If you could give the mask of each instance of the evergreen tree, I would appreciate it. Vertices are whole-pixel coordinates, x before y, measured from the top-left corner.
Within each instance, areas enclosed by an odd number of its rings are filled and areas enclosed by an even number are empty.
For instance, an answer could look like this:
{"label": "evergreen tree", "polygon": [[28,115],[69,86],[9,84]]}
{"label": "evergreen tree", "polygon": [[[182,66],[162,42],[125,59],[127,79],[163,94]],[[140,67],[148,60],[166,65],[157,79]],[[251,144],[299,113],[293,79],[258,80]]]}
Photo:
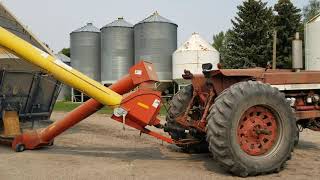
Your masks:
{"label": "evergreen tree", "polygon": [[224,42],[224,39],[225,35],[223,31],[213,36],[213,42],[212,46],[218,51],[220,52]]}
{"label": "evergreen tree", "polygon": [[320,13],[320,1],[318,0],[309,0],[309,4],[303,8],[303,12],[304,20],[305,24],[307,22]]}
{"label": "evergreen tree", "polygon": [[303,28],[301,21],[301,13],[300,15],[301,10],[294,6],[290,0],[279,0],[277,4],[274,6],[274,10],[278,13],[275,16],[275,27],[277,31],[277,36],[278,40],[277,45],[277,67],[282,68],[291,68],[292,66],[292,41],[294,38],[296,32],[300,32],[301,33],[302,26]]}
{"label": "evergreen tree", "polygon": [[230,30],[228,39],[225,43],[222,62],[224,67],[229,68],[240,68],[261,67],[265,67],[267,64],[267,62],[272,60],[272,44],[273,22],[273,14],[272,9],[267,7],[267,3],[263,2],[260,0],[245,0],[242,5],[238,6],[238,11],[237,16],[233,21],[232,19],[233,28]]}
{"label": "evergreen tree", "polygon": [[231,30],[229,30],[224,33],[224,35],[223,42],[219,50],[220,56],[220,62],[223,62],[219,65],[222,65],[222,68],[231,68],[234,67],[230,65],[229,66],[228,61],[224,60],[227,58],[225,58],[228,51],[228,44],[230,44]]}

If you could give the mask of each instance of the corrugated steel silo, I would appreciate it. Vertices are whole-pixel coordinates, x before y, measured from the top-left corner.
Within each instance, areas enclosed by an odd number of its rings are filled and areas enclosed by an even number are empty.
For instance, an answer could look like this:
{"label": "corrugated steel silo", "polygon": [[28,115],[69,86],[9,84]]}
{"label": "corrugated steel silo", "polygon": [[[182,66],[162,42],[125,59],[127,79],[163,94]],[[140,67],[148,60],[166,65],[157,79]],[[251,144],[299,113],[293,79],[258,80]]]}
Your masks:
{"label": "corrugated steel silo", "polygon": [[118,19],[107,25],[101,28],[101,82],[104,84],[112,84],[123,76],[128,74],[129,69],[134,63],[134,40],[133,25],[129,23],[122,18],[118,18]]}
{"label": "corrugated steel silo", "polygon": [[[60,101],[70,101],[71,99],[71,89],[68,85],[62,84],[61,85],[60,92],[58,97],[57,100]],[[70,58],[65,55],[61,53],[59,53],[55,55],[57,59],[61,60],[61,61],[69,66],[70,66],[71,61]]]}
{"label": "corrugated steel silo", "polygon": [[177,48],[177,25],[169,20],[161,16],[156,12],[155,13],[142,21],[138,23],[134,26],[135,54],[135,61],[136,63],[142,60],[150,61],[155,65],[160,81],[172,81],[172,54]]}
{"label": "corrugated steel silo", "polygon": [[320,43],[320,14],[314,18],[306,24],[305,31],[305,50],[306,62],[305,60],[306,66],[306,70],[320,70],[320,53],[319,49]]}
{"label": "corrugated steel silo", "polygon": [[184,69],[190,70],[191,73],[196,74],[202,74],[202,64],[208,63],[212,63],[213,65],[213,69],[217,69],[217,64],[218,64],[220,60],[220,56],[219,52],[215,49],[207,42],[197,33],[193,33],[191,37],[180,47],[173,53],[173,79],[182,79],[182,74],[184,74]]}
{"label": "corrugated steel silo", "polygon": [[71,62],[71,66],[93,79],[99,81],[100,81],[100,64],[101,66],[100,59],[100,30],[93,25],[92,23],[88,23],[87,25],[74,31],[70,35],[70,40]]}

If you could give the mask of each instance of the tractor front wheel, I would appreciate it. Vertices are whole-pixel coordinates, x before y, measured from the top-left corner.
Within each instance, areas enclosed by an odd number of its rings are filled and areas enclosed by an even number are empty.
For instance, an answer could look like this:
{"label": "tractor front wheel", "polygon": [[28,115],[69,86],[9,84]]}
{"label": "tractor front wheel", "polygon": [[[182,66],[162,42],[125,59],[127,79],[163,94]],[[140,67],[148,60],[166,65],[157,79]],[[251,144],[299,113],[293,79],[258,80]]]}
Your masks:
{"label": "tractor front wheel", "polygon": [[215,100],[215,102],[211,108],[210,113],[207,119],[207,140],[209,144],[209,148],[212,153],[214,158],[224,167],[232,173],[243,177],[275,172],[281,171],[285,163],[290,157],[294,147],[294,143],[297,129],[296,128],[294,115],[289,104],[286,100],[284,94],[280,93],[276,88],[273,88],[269,85],[254,81],[236,83],[228,89]]}

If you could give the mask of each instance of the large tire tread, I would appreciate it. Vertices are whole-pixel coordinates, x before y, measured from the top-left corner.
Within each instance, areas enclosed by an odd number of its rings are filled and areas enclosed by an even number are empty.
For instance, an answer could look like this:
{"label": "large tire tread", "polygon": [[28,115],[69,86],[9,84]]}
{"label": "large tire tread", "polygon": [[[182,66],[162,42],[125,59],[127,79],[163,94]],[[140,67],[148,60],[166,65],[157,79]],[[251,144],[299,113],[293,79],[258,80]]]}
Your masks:
{"label": "large tire tread", "polygon": [[[260,82],[254,81],[248,81],[246,82],[241,82],[233,85],[222,93],[219,97],[217,97],[214,104],[210,109],[210,114],[208,115],[207,134],[207,140],[209,144],[209,149],[212,153],[214,158],[218,161],[218,163],[235,175],[244,177],[249,176],[253,176],[261,174],[266,174],[275,172],[279,172],[283,168],[286,161],[291,158],[291,153],[293,150],[294,138],[290,138],[290,145],[289,152],[284,156],[283,160],[279,163],[274,165],[274,167],[270,169],[266,169],[262,171],[258,171],[253,168],[249,168],[239,159],[234,155],[232,151],[227,137],[230,132],[228,128],[230,127],[230,118],[229,116],[234,109],[237,108],[233,103],[240,97],[246,96],[251,92],[246,90],[256,88],[262,93],[260,94],[266,94],[273,98],[279,98],[282,102],[282,103],[287,105],[286,109],[291,107],[286,101],[283,93],[281,93],[275,88],[273,88],[269,85]],[[292,113],[290,118],[295,119]],[[294,125],[295,122],[290,124]]]}

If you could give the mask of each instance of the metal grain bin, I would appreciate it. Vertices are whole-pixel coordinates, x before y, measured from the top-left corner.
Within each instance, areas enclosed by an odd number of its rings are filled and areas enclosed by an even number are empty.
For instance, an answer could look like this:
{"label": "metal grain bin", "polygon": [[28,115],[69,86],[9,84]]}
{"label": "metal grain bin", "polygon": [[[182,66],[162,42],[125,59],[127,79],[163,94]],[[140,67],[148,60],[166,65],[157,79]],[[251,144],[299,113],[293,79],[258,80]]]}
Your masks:
{"label": "metal grain bin", "polygon": [[93,25],[92,23],[88,23],[87,25],[74,31],[70,35],[70,40],[71,62],[71,66],[93,79],[100,82],[100,67],[101,63],[100,62],[100,30]]}
{"label": "metal grain bin", "polygon": [[123,76],[128,74],[129,69],[134,63],[134,40],[133,25],[129,23],[122,18],[118,18],[118,19],[107,25],[101,28],[101,80],[103,84],[112,84]]}
{"label": "metal grain bin", "polygon": [[182,79],[182,74],[184,74],[184,70],[186,69],[191,71],[191,73],[196,74],[202,74],[202,64],[209,63],[213,64],[213,69],[217,69],[217,66],[220,60],[220,56],[218,51],[214,48],[207,42],[197,33],[193,33],[191,37],[176,50],[173,54],[173,78],[174,80],[178,79]]}
{"label": "metal grain bin", "polygon": [[[70,101],[71,99],[71,87],[67,86],[69,85],[61,84],[61,88],[59,89],[61,89],[59,95],[57,99],[59,101]],[[69,57],[61,53],[59,53],[55,55],[57,59],[61,60],[61,61],[69,66],[70,66],[71,61]]]}
{"label": "metal grain bin", "polygon": [[320,70],[320,53],[319,49],[320,43],[320,14],[314,18],[306,24],[305,31],[305,50],[306,62],[305,60],[306,66],[306,70]]}
{"label": "metal grain bin", "polygon": [[150,61],[155,65],[160,81],[172,81],[172,56],[173,52],[177,49],[177,25],[169,20],[161,16],[156,12],[144,20],[138,23],[134,27],[135,51],[135,61],[136,63],[142,60]]}

